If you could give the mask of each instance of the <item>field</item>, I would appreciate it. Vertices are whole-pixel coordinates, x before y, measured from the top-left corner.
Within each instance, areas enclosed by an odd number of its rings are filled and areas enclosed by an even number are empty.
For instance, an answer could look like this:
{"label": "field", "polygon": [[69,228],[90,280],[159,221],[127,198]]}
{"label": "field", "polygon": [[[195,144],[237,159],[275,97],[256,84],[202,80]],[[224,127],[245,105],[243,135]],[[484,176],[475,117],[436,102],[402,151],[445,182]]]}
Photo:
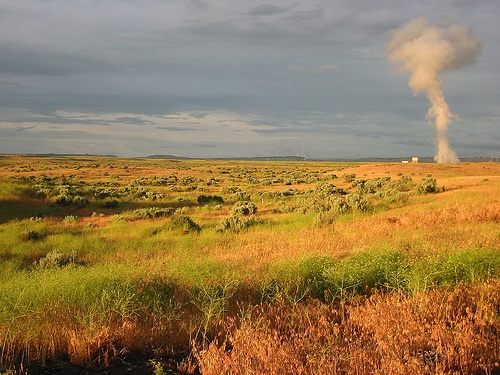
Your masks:
{"label": "field", "polygon": [[36,374],[38,369],[71,366],[94,371],[120,369],[126,364],[141,363],[134,373],[167,374],[173,367],[181,374],[500,374],[500,163],[425,164],[276,161],[127,159],[96,157],[45,157],[0,155],[0,374]]}

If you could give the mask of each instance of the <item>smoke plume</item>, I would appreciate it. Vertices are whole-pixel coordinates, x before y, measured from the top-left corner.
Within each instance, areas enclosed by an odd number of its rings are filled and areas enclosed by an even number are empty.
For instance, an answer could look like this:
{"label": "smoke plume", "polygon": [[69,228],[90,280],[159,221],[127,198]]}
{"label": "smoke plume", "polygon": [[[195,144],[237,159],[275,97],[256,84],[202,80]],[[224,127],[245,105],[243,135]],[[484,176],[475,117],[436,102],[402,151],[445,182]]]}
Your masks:
{"label": "smoke plume", "polygon": [[450,72],[463,66],[473,63],[481,47],[481,43],[475,33],[467,27],[446,20],[441,25],[431,25],[426,17],[419,17],[403,24],[398,29],[392,30],[389,41],[386,46],[389,60],[397,66],[401,74],[410,73],[409,86],[416,95],[424,91],[432,105],[426,116],[435,125],[437,137],[436,141],[437,153],[434,158],[437,163],[452,163],[459,162],[457,155],[449,146],[447,134],[449,124],[457,116],[450,111],[441,88],[442,82],[439,78],[440,72]]}

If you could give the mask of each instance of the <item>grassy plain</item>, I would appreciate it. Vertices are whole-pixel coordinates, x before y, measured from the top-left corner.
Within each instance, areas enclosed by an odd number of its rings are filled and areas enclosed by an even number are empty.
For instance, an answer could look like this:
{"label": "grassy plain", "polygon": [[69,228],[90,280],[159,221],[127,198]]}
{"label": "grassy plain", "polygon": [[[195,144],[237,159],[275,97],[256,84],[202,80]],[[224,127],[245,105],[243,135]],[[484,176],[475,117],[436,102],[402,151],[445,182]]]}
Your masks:
{"label": "grassy plain", "polygon": [[152,373],[160,373],[166,360],[175,358],[182,372],[208,374],[491,374],[500,370],[500,163],[427,164],[128,159],[88,157],[1,156],[0,165],[0,371],[16,371],[22,363],[51,361],[106,366],[133,356],[147,359]]}

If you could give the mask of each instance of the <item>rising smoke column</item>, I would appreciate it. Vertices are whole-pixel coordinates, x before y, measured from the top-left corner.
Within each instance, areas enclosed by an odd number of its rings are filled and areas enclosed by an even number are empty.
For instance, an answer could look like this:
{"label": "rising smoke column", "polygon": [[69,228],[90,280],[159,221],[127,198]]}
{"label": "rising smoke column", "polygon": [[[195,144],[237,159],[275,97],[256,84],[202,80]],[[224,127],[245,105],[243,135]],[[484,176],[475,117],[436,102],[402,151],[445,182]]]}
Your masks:
{"label": "rising smoke column", "polygon": [[389,41],[386,46],[389,60],[397,66],[400,73],[410,73],[409,86],[417,96],[420,92],[425,92],[431,104],[427,116],[436,128],[437,140],[437,153],[434,158],[437,163],[455,163],[460,161],[455,152],[450,148],[447,137],[448,126],[453,119],[458,117],[450,111],[441,88],[442,82],[439,78],[440,72],[450,72],[463,66],[473,63],[481,47],[481,43],[475,33],[467,27],[446,20],[441,25],[431,25],[426,17],[418,17],[402,25],[398,29],[392,30]]}

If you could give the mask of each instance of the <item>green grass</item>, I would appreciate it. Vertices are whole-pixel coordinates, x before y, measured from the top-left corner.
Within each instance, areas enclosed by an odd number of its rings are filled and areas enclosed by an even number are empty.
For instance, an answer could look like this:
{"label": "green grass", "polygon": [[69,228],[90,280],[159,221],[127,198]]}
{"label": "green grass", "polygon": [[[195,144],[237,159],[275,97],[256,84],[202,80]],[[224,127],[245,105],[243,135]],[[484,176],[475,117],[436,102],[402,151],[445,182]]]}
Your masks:
{"label": "green grass", "polygon": [[26,353],[53,355],[60,351],[67,351],[68,335],[78,332],[90,338],[100,334],[105,327],[118,327],[126,322],[141,319],[143,323],[152,320],[176,319],[176,303],[173,299],[175,284],[164,279],[160,282],[143,271],[113,264],[89,268],[77,267],[68,267],[61,269],[48,269],[19,273],[8,280],[0,286],[0,332],[3,339],[4,357],[9,357],[16,343],[22,342]]}
{"label": "green grass", "polygon": [[323,297],[326,291],[328,298],[343,298],[350,295],[370,293],[373,289],[378,289],[408,293],[412,294],[432,288],[446,286],[452,287],[459,284],[469,284],[499,277],[500,267],[500,252],[495,249],[488,249],[480,248],[440,253],[424,256],[402,250],[376,250],[372,249],[368,252],[360,252],[342,259],[338,259],[321,256],[307,258],[294,262],[287,261],[276,266],[275,273],[275,283],[289,284],[290,280],[294,280],[293,284],[302,288],[307,287],[307,295],[319,298]]}

